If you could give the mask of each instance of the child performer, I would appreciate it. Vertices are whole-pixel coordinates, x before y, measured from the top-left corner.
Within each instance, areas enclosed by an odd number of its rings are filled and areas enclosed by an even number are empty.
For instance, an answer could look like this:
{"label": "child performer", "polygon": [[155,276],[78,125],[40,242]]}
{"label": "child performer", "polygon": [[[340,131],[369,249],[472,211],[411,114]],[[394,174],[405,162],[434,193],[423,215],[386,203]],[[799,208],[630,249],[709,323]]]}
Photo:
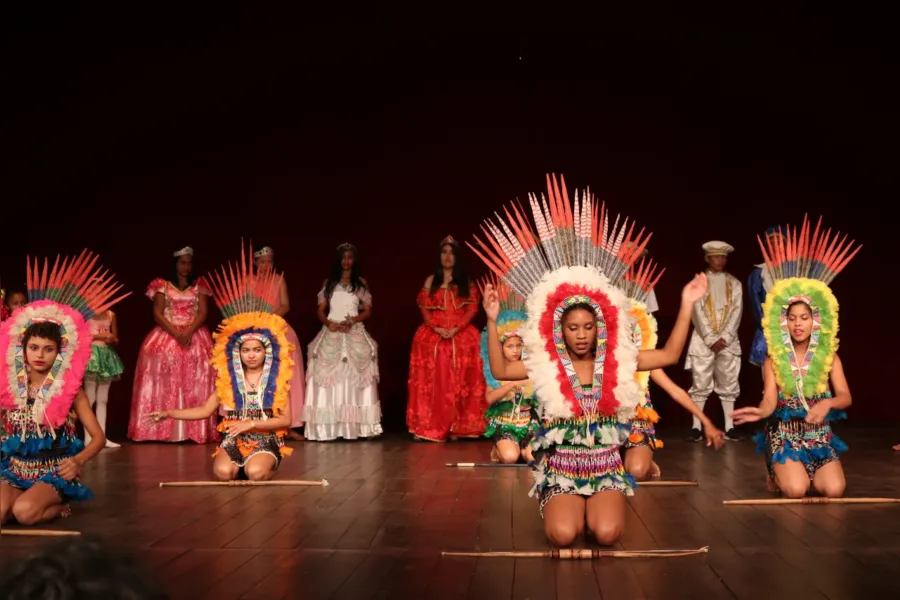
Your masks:
{"label": "child performer", "polygon": [[529,196],[536,227],[526,222],[516,205],[508,211],[509,223],[485,223],[492,236],[491,247],[479,242],[484,254],[472,248],[512,289],[525,297],[529,316],[522,335],[529,352],[522,363],[506,363],[503,359],[496,327],[499,305],[496,292],[488,286],[485,291],[491,372],[499,380],[534,380],[541,408],[542,427],[531,447],[542,454],[536,457],[534,494],[539,494],[546,535],[555,546],[570,546],[586,525],[600,544],[611,545],[621,536],[625,521],[625,496],[632,494],[632,479],[625,472],[619,450],[630,433],[640,393],[634,370],[651,370],[677,363],[687,338],[693,305],[706,291],[706,277],[700,273],[683,289],[682,302],[674,328],[663,349],[638,351],[634,343],[627,298],[616,286],[645,246],[648,238],[612,224],[604,207],[597,215],[593,198],[586,192],[571,205],[563,179],[562,188],[547,176],[549,200]]}
{"label": "child performer", "polygon": [[[724,433],[713,425],[709,419],[692,400],[688,393],[673,382],[661,368],[650,371],[637,371],[635,376],[640,388],[640,398],[635,417],[631,425],[631,432],[623,447],[625,471],[638,481],[643,481],[651,477],[658,478],[662,473],[653,459],[654,451],[663,447],[663,443],[656,438],[655,424],[660,419],[651,401],[649,384],[651,380],[664,390],[672,399],[701,420],[708,445],[720,450],[724,443]],[[647,303],[649,296],[662,274],[656,274],[656,268],[652,260],[642,260],[638,266],[627,273],[624,279],[623,289],[629,297],[630,307],[629,316],[634,322],[634,342],[639,350],[652,350],[656,348],[658,340],[656,319],[649,310]]]}
{"label": "child performer", "polygon": [[6,304],[6,293],[4,289],[0,287],[0,322],[4,321],[8,317],[10,312]]}
{"label": "child performer", "polygon": [[[91,406],[94,410],[98,422],[105,434],[106,430],[108,398],[111,382],[119,380],[124,370],[124,365],[113,347],[119,342],[116,316],[112,310],[108,310],[103,313],[96,315],[88,322],[91,329],[92,338],[91,355],[84,378],[86,382],[85,390]],[[105,447],[110,448],[117,448],[121,446],[107,439]],[[90,434],[85,432],[85,443],[89,444],[91,440]]]}
{"label": "child performer", "polygon": [[271,269],[255,273],[251,249],[238,266],[223,267],[221,277],[214,272],[209,280],[213,297],[225,318],[216,331],[211,363],[216,369],[216,389],[203,405],[192,408],[150,412],[148,416],[155,423],[166,419],[195,420],[207,419],[222,406],[228,411],[218,429],[225,436],[214,454],[213,472],[220,481],[236,480],[242,474],[252,481],[269,481],[282,459],[293,451],[282,443],[292,422],[290,395],[290,382],[293,375],[293,347],[288,340],[288,326],[285,320],[273,312],[279,303],[282,276]]}
{"label": "child performer", "polygon": [[[91,354],[91,331],[88,321],[97,314],[101,314],[127,295],[110,300],[122,288],[96,264],[97,257],[85,250],[77,257],[68,257],[60,264],[58,257],[52,269],[28,262],[27,283],[30,302],[17,310],[0,326],[0,347],[6,355],[0,363],[0,412],[5,414],[5,438],[0,447],[0,524],[14,518],[20,525],[33,525],[71,514],[69,502],[89,500],[94,496],[80,481],[79,475],[83,466],[103,449],[106,440],[81,385]],[[86,448],[77,435],[75,425],[76,415],[92,439]]]}
{"label": "child performer", "polygon": [[844,410],[851,405],[852,400],[838,352],[838,302],[828,286],[856,254],[861,246],[850,252],[853,242],[847,245],[821,230],[821,217],[812,235],[809,221],[805,216],[799,234],[796,227],[784,229],[784,238],[769,238],[765,246],[760,242],[765,262],[775,282],[767,295],[763,308],[762,328],[766,340],[768,357],[764,365],[764,398],[758,407],[746,407],[734,411],[735,424],[764,420],[764,429],[756,437],[758,450],[765,453],[770,480],[788,498],[802,498],[807,494],[811,485],[824,497],[841,497],[847,487],[838,455],[848,448],[832,431],[830,422],[847,417]]}
{"label": "child performer", "polygon": [[[486,328],[481,335],[481,351],[484,375],[487,387],[486,398],[489,406],[484,416],[487,424],[485,436],[495,442],[491,455],[491,461],[509,464],[517,463],[521,455],[529,464],[534,459],[528,446],[538,428],[537,401],[533,384],[529,381],[498,382],[491,374],[488,356],[488,333]],[[507,363],[521,361],[524,351],[520,330],[526,322],[524,299],[510,290],[508,286],[489,274],[479,283],[482,291],[490,284],[498,293],[500,309],[496,325],[504,359]]]}
{"label": "child performer", "polygon": [[19,289],[9,290],[6,296],[6,301],[10,312],[13,312],[28,303],[28,295],[26,291]]}

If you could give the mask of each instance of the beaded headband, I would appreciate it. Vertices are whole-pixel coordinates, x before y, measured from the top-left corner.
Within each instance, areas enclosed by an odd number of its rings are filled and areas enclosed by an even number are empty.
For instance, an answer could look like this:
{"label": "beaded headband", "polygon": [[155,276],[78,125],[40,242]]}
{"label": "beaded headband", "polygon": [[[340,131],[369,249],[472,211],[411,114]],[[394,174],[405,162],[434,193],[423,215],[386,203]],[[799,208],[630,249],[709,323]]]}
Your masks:
{"label": "beaded headband", "polygon": [[177,251],[172,256],[176,258],[181,256],[188,255],[193,256],[194,252],[190,246],[187,246]]}

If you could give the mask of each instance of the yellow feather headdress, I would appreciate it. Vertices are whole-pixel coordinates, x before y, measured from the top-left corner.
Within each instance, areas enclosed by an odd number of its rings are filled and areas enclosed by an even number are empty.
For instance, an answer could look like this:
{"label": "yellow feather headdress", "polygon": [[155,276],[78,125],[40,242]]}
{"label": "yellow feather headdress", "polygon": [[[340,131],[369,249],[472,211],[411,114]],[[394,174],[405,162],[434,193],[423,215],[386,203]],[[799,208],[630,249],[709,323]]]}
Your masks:
{"label": "yellow feather headdress", "polygon": [[289,392],[294,363],[291,356],[295,349],[287,337],[288,326],[286,320],[273,313],[278,303],[282,275],[273,271],[259,272],[254,268],[252,245],[245,254],[243,244],[240,265],[231,263],[221,268],[221,273],[212,272],[209,278],[214,300],[226,318],[219,326],[213,337],[215,342],[211,362],[217,372],[216,391],[221,404],[232,410],[241,410],[245,407],[246,385],[240,353],[241,345],[248,340],[258,340],[263,344],[266,354],[262,376],[258,388],[261,394],[260,403],[263,409],[271,409],[275,415],[283,412],[289,400]]}

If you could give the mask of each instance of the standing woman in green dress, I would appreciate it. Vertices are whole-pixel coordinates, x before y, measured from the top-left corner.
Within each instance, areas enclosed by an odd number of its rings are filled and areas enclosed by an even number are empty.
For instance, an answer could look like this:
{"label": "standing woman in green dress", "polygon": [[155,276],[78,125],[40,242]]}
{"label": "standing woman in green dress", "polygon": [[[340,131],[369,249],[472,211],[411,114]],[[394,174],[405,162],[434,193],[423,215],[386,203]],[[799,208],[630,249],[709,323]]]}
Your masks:
{"label": "standing woman in green dress", "polygon": [[[115,349],[119,341],[116,316],[112,310],[107,310],[101,314],[95,316],[88,322],[92,336],[91,354],[84,377],[84,389],[91,406],[94,410],[101,429],[106,432],[107,411],[109,392],[112,382],[119,380],[124,370],[124,366]],[[117,448],[121,446],[107,439],[105,448]],[[85,443],[89,444],[91,440],[91,435],[85,431]]]}

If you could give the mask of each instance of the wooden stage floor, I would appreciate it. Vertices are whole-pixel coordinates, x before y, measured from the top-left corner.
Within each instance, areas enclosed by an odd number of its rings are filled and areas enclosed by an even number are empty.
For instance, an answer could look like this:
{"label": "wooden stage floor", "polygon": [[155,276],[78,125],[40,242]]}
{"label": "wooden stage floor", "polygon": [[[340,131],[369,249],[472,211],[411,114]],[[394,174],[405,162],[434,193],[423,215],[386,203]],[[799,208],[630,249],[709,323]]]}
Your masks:
{"label": "wooden stage floor", "polygon": [[[711,547],[708,555],[668,559],[611,559],[591,562],[527,559],[441,558],[440,550],[530,550],[547,548],[535,500],[527,496],[531,478],[529,469],[489,468],[471,469],[445,468],[445,462],[487,460],[489,442],[418,444],[397,436],[373,442],[292,443],[295,453],[284,461],[279,478],[328,479],[329,487],[158,488],[159,481],[208,479],[212,446],[145,444],[104,451],[87,469],[84,479],[98,498],[76,509],[73,517],[46,526],[79,530],[133,554],[175,598],[202,599],[346,598],[353,599],[413,598],[558,599],[719,598],[812,600],[898,597],[900,593],[900,505],[725,507],[722,499],[767,497],[762,462],[749,441],[730,443],[718,453],[663,432],[666,447],[657,454],[665,479],[697,479],[700,487],[642,489],[630,499],[627,528],[619,546],[626,549]],[[900,496],[900,453],[892,453],[889,446],[900,441],[900,431],[842,427],[841,433],[851,448],[844,462],[851,496]],[[0,569],[54,540],[3,536]]]}

